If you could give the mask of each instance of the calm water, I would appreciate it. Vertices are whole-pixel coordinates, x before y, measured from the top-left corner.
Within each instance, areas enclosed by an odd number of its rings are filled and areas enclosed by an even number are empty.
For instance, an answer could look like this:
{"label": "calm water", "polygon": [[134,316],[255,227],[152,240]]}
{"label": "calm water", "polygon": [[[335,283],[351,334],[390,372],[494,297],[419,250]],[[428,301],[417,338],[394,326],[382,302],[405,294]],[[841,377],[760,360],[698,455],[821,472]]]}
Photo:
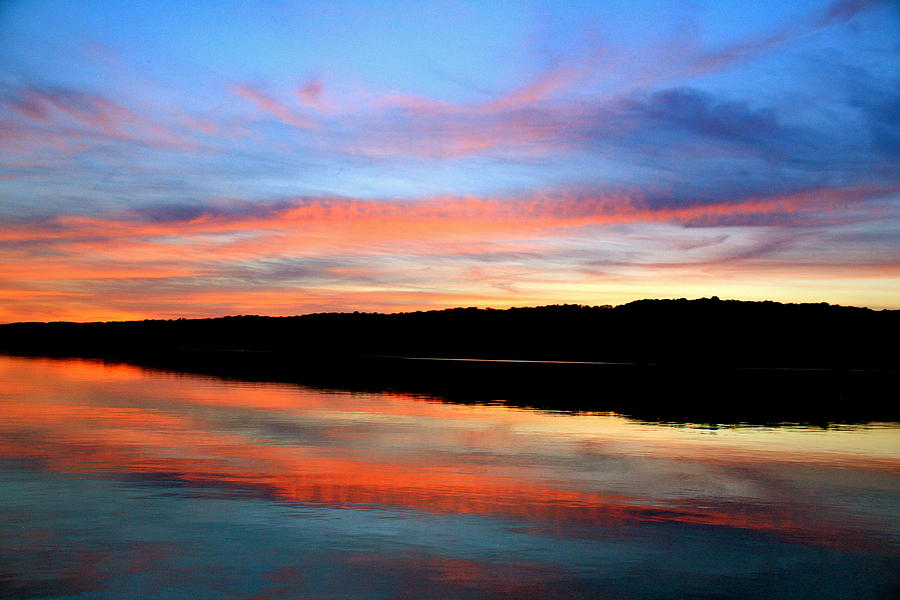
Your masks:
{"label": "calm water", "polygon": [[503,407],[454,405],[400,395],[323,392],[289,385],[243,383],[88,362],[0,357],[0,598],[165,599],[574,598],[893,598],[900,591],[896,570],[900,548],[900,429],[888,424],[828,429],[747,427],[712,429],[644,424],[613,415],[565,415]]}

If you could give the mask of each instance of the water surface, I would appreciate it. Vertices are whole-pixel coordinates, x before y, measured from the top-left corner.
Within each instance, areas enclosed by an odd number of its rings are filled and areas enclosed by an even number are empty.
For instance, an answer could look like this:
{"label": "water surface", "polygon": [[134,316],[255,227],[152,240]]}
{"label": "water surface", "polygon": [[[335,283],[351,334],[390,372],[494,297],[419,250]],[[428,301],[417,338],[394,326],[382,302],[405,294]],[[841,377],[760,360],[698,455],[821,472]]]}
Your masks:
{"label": "water surface", "polygon": [[330,392],[292,385],[238,382],[85,361],[0,357],[0,597],[121,599],[468,598],[891,598],[900,591],[895,573],[900,553],[900,430],[892,423],[828,427],[691,427],[645,423],[613,414],[562,414],[495,405],[465,405],[400,394]]}

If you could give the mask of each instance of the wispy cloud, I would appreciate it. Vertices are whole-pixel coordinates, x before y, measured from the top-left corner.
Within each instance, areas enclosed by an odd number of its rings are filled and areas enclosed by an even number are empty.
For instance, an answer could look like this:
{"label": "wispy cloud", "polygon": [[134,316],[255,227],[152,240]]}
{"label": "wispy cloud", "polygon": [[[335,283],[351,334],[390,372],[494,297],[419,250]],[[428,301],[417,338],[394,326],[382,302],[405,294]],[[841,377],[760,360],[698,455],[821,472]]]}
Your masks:
{"label": "wispy cloud", "polygon": [[326,107],[324,96],[324,85],[321,79],[317,78],[310,78],[298,87],[296,91],[299,103],[302,105],[309,106],[323,111]]}
{"label": "wispy cloud", "polygon": [[191,141],[159,123],[99,94],[94,94],[69,88],[28,86],[0,89],[0,108],[19,116],[22,122],[6,121],[14,136],[39,143],[45,135],[55,144],[61,137],[78,142],[105,140],[168,146],[181,149],[189,149],[194,146]]}
{"label": "wispy cloud", "polygon": [[685,72],[695,74],[720,70],[751,58],[757,55],[834,25],[848,21],[863,12],[883,4],[883,0],[837,0],[832,2],[820,12],[787,24],[775,31],[721,48],[697,55],[686,67]]}
{"label": "wispy cloud", "polygon": [[270,95],[265,93],[259,89],[248,84],[239,84],[234,87],[234,92],[237,96],[251,101],[256,104],[259,108],[277,117],[282,123],[296,127],[306,129],[313,128],[317,125],[313,119],[296,114],[289,106],[281,102]]}
{"label": "wispy cloud", "polygon": [[[308,198],[267,202],[229,202],[201,205],[166,204],[141,207],[115,218],[98,218],[61,215],[38,224],[9,227],[0,234],[0,240],[63,239],[71,236],[108,239],[157,236],[177,237],[238,232],[244,230],[254,232],[293,231],[298,238],[308,233],[314,239],[321,233],[308,227],[322,227],[322,242],[326,244],[351,239],[345,236],[327,236],[329,230],[361,233],[368,231],[387,240],[420,238],[426,232],[441,235],[507,231],[519,235],[522,231],[610,224],[667,222],[698,226],[716,226],[742,215],[766,216],[766,224],[776,224],[794,214],[805,213],[819,215],[830,210],[849,208],[868,198],[878,198],[898,190],[889,188],[861,187],[840,189],[823,188],[778,195],[709,202],[649,202],[637,192],[557,191],[523,197],[438,197],[402,202],[336,198]],[[402,235],[401,229],[411,227],[407,235]]]}
{"label": "wispy cloud", "polygon": [[[623,282],[642,277],[634,273],[676,273],[679,278],[698,272],[761,272],[761,263],[773,272],[799,270],[765,262],[790,247],[796,237],[787,232],[792,228],[828,228],[849,215],[865,214],[870,201],[885,196],[889,189],[812,189],[783,196],[745,198],[730,202],[653,205],[636,194],[565,191],[521,198],[448,197],[396,202],[335,198],[311,198],[263,203],[226,202],[204,206],[152,206],[103,218],[63,217],[6,227],[0,234],[0,287],[36,294],[73,293],[149,302],[154,298],[173,297],[202,303],[234,297],[231,307],[295,287],[309,297],[331,294],[347,307],[382,296],[379,307],[400,298],[438,304],[457,285],[456,297],[496,304],[509,297],[525,300],[542,297],[529,290],[539,286],[545,298],[555,290],[585,284],[575,273]],[[612,259],[590,265],[587,256],[603,254],[606,228],[659,226],[711,229],[712,235],[682,235],[640,259],[632,252],[611,254]],[[722,230],[753,220],[762,231],[783,227],[786,233],[744,247],[724,244]],[[839,268],[846,273],[857,263],[869,274],[895,272],[889,259],[874,262],[855,259]],[[833,257],[817,265],[795,259],[793,263],[819,273],[836,270],[844,259]],[[653,262],[661,251],[676,252],[683,258],[664,265]],[[648,244],[628,235],[622,240],[638,249]]]}

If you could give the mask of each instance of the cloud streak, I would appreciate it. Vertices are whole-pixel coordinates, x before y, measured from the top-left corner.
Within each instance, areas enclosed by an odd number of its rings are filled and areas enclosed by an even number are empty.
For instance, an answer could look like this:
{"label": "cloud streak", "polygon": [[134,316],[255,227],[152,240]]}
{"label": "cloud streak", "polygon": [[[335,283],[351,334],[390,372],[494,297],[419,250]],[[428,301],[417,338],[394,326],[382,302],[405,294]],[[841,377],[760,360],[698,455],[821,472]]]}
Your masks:
{"label": "cloud streak", "polygon": [[259,108],[277,117],[282,123],[296,127],[305,129],[314,128],[316,124],[314,120],[296,114],[291,108],[277,100],[271,96],[254,87],[247,84],[240,84],[234,87],[234,92],[237,96],[251,101],[256,104]]}
{"label": "cloud streak", "polygon": [[[422,239],[426,232],[436,235],[460,236],[467,232],[496,234],[505,231],[517,235],[525,231],[634,223],[675,223],[694,226],[716,226],[730,223],[735,216],[765,216],[765,224],[778,224],[792,215],[848,208],[868,198],[883,197],[900,189],[862,187],[842,189],[821,188],[768,197],[753,197],[727,202],[679,202],[668,205],[647,202],[639,193],[617,192],[561,191],[524,197],[437,197],[405,202],[336,198],[307,198],[264,203],[223,203],[219,206],[161,205],[135,209],[132,217],[102,218],[59,216],[48,222],[8,228],[0,234],[0,241],[72,239],[113,239],[223,234],[243,231],[307,233],[329,243],[332,231],[365,232],[391,241],[407,227],[409,239]],[[321,234],[314,227],[326,228]]]}
{"label": "cloud streak", "polygon": [[[849,217],[881,218],[874,206],[892,190],[855,188],[806,190],[786,195],[746,198],[733,201],[666,205],[647,201],[638,194],[567,191],[524,197],[448,197],[396,202],[340,198],[307,198],[266,203],[223,202],[206,206],[152,206],[103,218],[71,216],[7,227],[0,231],[0,289],[38,294],[32,304],[40,306],[41,293],[79,293],[93,299],[108,296],[113,316],[130,306],[159,306],[168,315],[186,301],[226,313],[248,302],[261,312],[292,313],[300,306],[314,310],[324,306],[415,307],[471,302],[501,305],[513,298],[532,303],[599,281],[631,283],[652,273],[678,280],[718,272],[733,275],[768,272],[772,274],[825,273],[875,277],[898,272],[897,261],[846,261],[834,257],[816,263],[793,260],[793,266],[781,264],[776,256],[791,245],[778,237],[745,249],[719,246],[728,235],[714,232],[752,225],[764,231],[802,227],[807,232],[832,227]],[[602,252],[605,231],[662,226],[688,232],[687,227],[711,230],[720,242],[664,242],[660,249],[682,247],[670,265],[637,258],[632,250],[610,261],[592,261],[586,257]],[[629,235],[625,243],[644,243]]]}
{"label": "cloud streak", "polygon": [[128,108],[103,96],[69,88],[25,86],[0,90],[0,107],[21,118],[21,122],[5,121],[15,137],[39,143],[47,139],[58,146],[61,137],[75,142],[108,140],[119,142],[152,144],[181,149],[190,149],[194,145],[183,136]]}

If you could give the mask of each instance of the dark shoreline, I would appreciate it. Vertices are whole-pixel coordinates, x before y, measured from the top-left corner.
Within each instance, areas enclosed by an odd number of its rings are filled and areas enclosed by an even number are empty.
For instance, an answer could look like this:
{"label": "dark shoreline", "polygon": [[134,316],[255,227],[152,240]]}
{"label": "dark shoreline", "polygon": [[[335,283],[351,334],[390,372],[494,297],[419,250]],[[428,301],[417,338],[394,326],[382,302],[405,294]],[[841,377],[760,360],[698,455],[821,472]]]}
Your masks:
{"label": "dark shoreline", "polygon": [[559,411],[615,412],[651,421],[714,423],[818,423],[900,421],[900,407],[893,399],[900,386],[900,312],[831,305],[721,300],[715,297],[695,300],[641,300],[618,306],[555,305],[501,310],[462,308],[409,313],[324,313],[287,317],[255,316],[97,323],[24,323],[0,325],[0,351],[18,355],[67,356],[126,362],[144,367],[243,380],[293,383],[323,389],[397,392],[457,403],[497,403]]}
{"label": "dark shoreline", "polygon": [[17,323],[0,325],[0,351],[44,353],[158,355],[189,349],[267,351],[303,356],[314,360],[324,356],[388,356],[687,365],[701,364],[728,367],[859,369],[899,369],[900,351],[892,342],[900,337],[900,310],[875,311],[864,308],[820,304],[789,304],[712,299],[642,300],[619,306],[557,305],[503,309],[458,308],[408,313],[322,313],[285,317],[246,315],[215,318],[83,323]]}
{"label": "dark shoreline", "polygon": [[561,412],[612,412],[643,421],[713,426],[806,424],[825,427],[836,424],[861,424],[869,422],[900,422],[900,409],[890,399],[900,386],[900,373],[891,370],[759,368],[639,364],[599,364],[588,362],[475,360],[416,357],[337,355],[314,357],[279,352],[216,350],[177,350],[163,354],[4,352],[8,356],[85,359],[128,364],[151,370],[209,376],[235,381],[287,383],[331,391],[400,393],[437,401],[465,404],[498,404]]}

